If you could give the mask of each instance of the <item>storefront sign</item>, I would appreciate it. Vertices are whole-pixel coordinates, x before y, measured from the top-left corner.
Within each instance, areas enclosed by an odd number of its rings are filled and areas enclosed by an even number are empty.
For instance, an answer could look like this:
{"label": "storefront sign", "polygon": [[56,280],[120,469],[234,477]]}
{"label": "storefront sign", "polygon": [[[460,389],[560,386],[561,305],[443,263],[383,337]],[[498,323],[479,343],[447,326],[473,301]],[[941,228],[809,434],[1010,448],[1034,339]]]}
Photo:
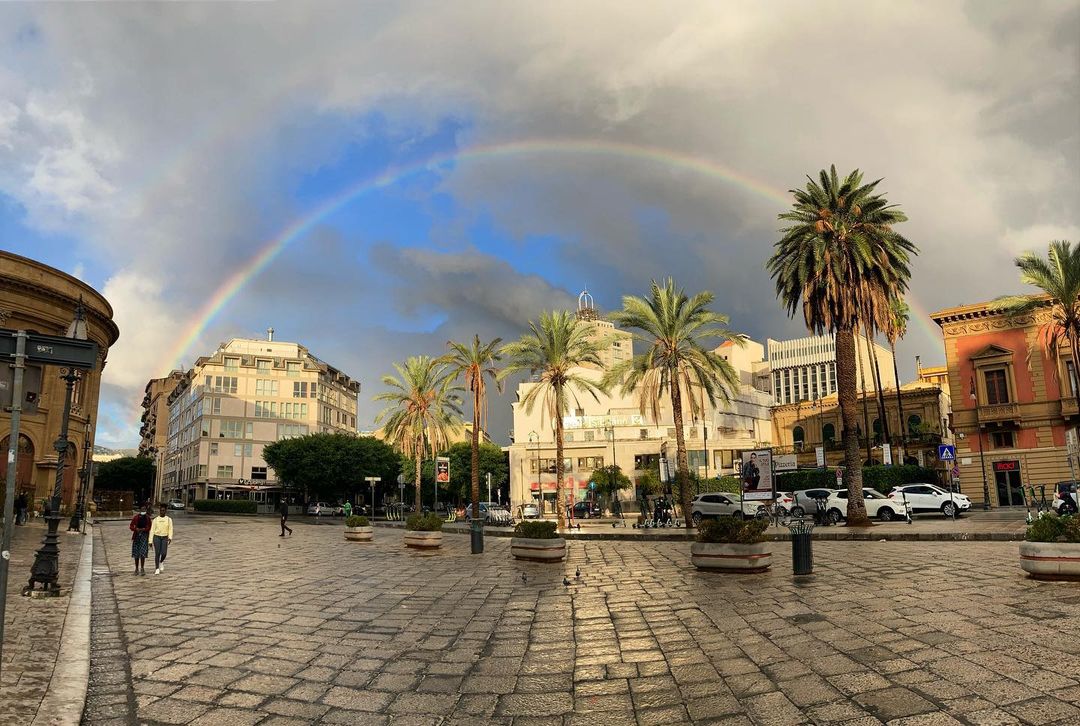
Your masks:
{"label": "storefront sign", "polygon": [[993,470],[996,472],[1001,472],[1018,471],[1020,467],[1020,462],[1016,460],[1010,461],[999,461],[993,463]]}

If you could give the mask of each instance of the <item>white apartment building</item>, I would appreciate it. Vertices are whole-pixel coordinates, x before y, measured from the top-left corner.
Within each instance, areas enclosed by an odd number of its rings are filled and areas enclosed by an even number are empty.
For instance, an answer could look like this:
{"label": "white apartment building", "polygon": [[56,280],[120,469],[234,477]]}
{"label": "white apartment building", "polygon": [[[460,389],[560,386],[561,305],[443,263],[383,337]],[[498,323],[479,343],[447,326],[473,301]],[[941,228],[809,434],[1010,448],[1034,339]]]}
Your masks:
{"label": "white apartment building", "polygon": [[[837,392],[834,336],[822,335],[782,341],[767,339],[768,365],[771,375],[772,394],[778,406],[805,401],[812,401]],[[856,360],[857,364],[856,383],[861,392],[864,378],[866,391],[876,391],[871,351],[864,338],[856,336]],[[877,359],[883,389],[895,389],[896,384],[892,353],[889,349],[875,342],[872,349]]]}
{"label": "white apartment building", "polygon": [[162,499],[177,498],[187,502],[204,498],[253,498],[269,509],[277,502],[281,489],[262,455],[263,446],[280,439],[320,432],[356,433],[356,414],[360,383],[312,355],[304,346],[296,343],[274,341],[271,328],[267,340],[237,338],[221,345],[212,355],[200,357],[168,397],[168,439],[163,464]]}
{"label": "white apartment building", "polygon": [[[670,457],[674,471],[675,432],[671,408],[665,404],[657,421],[641,413],[636,395],[623,396],[615,389],[597,400],[590,395],[570,391],[570,411],[564,418],[564,474],[569,500],[578,501],[587,497],[590,476],[594,470],[615,463],[635,482],[635,489],[621,493],[622,500],[631,502],[637,499],[636,483],[648,469],[655,468],[661,459]],[[764,347],[750,340],[742,349],[728,342],[716,349],[738,371],[741,383],[730,404],[711,407],[706,399],[704,416],[693,417],[684,402],[685,432],[690,468],[703,476],[734,473],[734,463],[740,459],[742,450],[769,445],[772,438],[771,395],[754,387],[755,372],[763,363]],[[513,408],[514,427],[509,451],[511,504],[514,508],[535,501],[546,514],[554,514],[556,487],[554,426],[540,400],[528,413],[521,402],[535,382],[521,382]],[[582,374],[596,381],[602,377],[602,371],[582,368]],[[624,331],[615,331],[618,336],[630,336]]]}

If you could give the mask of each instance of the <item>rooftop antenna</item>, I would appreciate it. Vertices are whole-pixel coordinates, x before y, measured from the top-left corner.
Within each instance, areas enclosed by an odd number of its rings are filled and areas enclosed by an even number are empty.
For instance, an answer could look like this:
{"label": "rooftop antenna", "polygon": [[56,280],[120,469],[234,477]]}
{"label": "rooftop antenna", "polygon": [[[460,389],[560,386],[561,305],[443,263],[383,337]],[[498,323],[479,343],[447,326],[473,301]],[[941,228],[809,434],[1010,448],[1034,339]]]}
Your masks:
{"label": "rooftop antenna", "polygon": [[593,297],[588,292],[587,287],[579,294],[578,300],[577,317],[581,320],[595,320],[599,317],[595,307]]}

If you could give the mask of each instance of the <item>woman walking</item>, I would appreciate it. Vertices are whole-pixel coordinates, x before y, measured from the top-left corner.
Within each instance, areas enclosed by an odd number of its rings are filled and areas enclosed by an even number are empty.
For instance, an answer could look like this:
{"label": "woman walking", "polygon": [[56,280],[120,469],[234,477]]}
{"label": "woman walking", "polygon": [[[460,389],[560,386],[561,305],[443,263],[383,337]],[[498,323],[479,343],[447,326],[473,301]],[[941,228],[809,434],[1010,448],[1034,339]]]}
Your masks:
{"label": "woman walking", "polygon": [[155,551],[155,576],[164,571],[165,560],[167,556],[167,550],[173,536],[173,521],[167,514],[167,506],[161,503],[158,517],[153,520],[150,533]]}
{"label": "woman walking", "polygon": [[132,557],[135,562],[135,575],[145,575],[145,563],[148,553],[148,543],[152,522],[151,518],[147,512],[147,508],[144,504],[141,510],[131,520],[129,528],[132,532]]}

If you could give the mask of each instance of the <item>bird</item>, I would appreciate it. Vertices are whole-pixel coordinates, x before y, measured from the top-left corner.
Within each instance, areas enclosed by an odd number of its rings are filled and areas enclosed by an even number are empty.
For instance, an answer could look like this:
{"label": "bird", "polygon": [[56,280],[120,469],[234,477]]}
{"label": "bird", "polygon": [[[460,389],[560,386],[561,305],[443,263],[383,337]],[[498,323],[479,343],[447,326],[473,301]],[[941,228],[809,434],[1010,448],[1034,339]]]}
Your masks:
{"label": "bird", "polygon": [[521,573],[521,579],[523,583],[527,583],[527,576],[525,572]]}
{"label": "bird", "polygon": [[581,575],[580,567],[579,567],[576,569],[575,576],[578,579],[580,579]]}
{"label": "bird", "polygon": [[570,580],[566,577],[564,575],[563,582],[564,586],[569,586],[570,582]]}
{"label": "bird", "polygon": [[208,541],[212,541],[212,536],[210,537],[208,537]]}

